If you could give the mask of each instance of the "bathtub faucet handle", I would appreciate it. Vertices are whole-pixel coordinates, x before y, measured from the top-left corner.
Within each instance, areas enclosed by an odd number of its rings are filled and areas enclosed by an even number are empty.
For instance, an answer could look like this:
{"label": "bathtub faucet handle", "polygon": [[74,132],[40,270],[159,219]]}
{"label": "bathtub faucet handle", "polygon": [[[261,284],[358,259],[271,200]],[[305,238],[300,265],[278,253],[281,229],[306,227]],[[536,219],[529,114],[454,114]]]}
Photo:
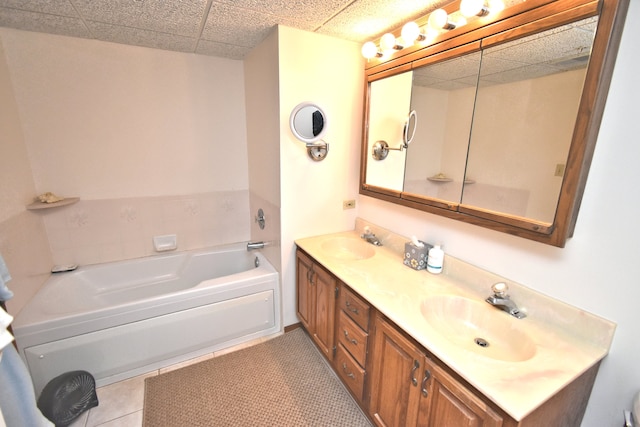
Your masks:
{"label": "bathtub faucet handle", "polygon": [[258,249],[262,249],[265,247],[265,243],[263,242],[248,242],[247,245],[247,251],[255,250]]}
{"label": "bathtub faucet handle", "polygon": [[259,209],[258,210],[257,214],[255,217],[255,222],[259,224],[260,229],[264,229],[266,220],[263,209],[261,208]]}

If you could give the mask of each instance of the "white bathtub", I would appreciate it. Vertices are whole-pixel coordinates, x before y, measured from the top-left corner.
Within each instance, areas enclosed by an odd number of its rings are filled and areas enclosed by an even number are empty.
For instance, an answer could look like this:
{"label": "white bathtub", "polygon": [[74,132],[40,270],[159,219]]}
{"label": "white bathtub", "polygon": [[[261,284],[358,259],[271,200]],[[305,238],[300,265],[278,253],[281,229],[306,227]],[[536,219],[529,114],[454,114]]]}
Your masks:
{"label": "white bathtub", "polygon": [[55,375],[74,370],[85,370],[92,373],[100,386],[260,337],[281,333],[279,274],[259,252],[247,252],[245,244],[234,244],[203,250],[174,253],[118,262],[81,267],[72,272],[53,274],[42,288],[17,316],[13,326],[20,353],[29,368],[37,394]]}

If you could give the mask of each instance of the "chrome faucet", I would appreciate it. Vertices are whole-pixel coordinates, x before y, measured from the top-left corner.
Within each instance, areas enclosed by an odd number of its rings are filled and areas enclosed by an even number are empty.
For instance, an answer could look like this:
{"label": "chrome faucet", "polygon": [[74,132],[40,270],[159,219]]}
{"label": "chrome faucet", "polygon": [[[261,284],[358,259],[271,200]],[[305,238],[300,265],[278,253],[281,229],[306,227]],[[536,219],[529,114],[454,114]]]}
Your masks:
{"label": "chrome faucet", "polygon": [[519,319],[526,317],[526,314],[521,311],[513,301],[512,301],[507,293],[508,287],[506,283],[501,282],[494,284],[491,288],[493,295],[487,298],[486,302],[502,310],[507,312],[511,315]]}
{"label": "chrome faucet", "polygon": [[247,251],[255,250],[259,249],[263,249],[265,247],[265,243],[261,241],[259,242],[248,242],[247,245]]}
{"label": "chrome faucet", "polygon": [[377,246],[382,246],[382,242],[376,237],[374,233],[372,233],[369,226],[364,227],[364,234],[361,235],[361,239],[362,238],[369,243],[370,243]]}

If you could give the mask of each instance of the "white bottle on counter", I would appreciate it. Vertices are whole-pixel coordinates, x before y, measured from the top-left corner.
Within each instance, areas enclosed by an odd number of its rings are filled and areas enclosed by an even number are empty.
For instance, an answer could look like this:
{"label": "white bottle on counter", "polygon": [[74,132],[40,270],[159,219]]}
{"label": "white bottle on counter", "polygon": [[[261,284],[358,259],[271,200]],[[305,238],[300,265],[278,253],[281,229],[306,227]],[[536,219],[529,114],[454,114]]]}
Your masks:
{"label": "white bottle on counter", "polygon": [[437,244],[429,250],[427,264],[427,271],[434,274],[439,274],[442,272],[444,257],[444,253],[439,244]]}

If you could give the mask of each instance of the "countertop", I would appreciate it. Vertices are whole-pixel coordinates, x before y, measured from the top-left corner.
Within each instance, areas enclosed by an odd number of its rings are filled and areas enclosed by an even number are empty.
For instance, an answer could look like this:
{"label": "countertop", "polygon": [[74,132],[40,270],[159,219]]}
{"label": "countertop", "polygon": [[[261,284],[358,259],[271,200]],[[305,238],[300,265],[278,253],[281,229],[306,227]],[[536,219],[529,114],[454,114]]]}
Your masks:
{"label": "countertop", "polygon": [[[423,270],[414,270],[403,264],[404,244],[410,240],[358,219],[353,231],[311,237],[296,240],[296,244],[385,315],[463,378],[517,421],[521,420],[564,387],[607,355],[615,329],[614,323],[542,294],[524,286],[446,255],[442,274],[435,275]],[[457,344],[427,321],[422,313],[422,302],[433,296],[457,296],[479,301],[504,317],[505,328],[522,332],[533,346],[523,360],[508,360],[486,356],[480,351]],[[360,236],[366,224],[384,242],[382,247],[372,245],[374,255],[364,259],[341,258],[326,249],[326,242],[338,239],[355,239],[361,241]],[[485,303],[484,299],[491,294],[491,284],[501,281],[507,283],[511,297],[528,316],[523,319],[518,319]],[[453,319],[460,315],[454,305],[447,314]]]}

